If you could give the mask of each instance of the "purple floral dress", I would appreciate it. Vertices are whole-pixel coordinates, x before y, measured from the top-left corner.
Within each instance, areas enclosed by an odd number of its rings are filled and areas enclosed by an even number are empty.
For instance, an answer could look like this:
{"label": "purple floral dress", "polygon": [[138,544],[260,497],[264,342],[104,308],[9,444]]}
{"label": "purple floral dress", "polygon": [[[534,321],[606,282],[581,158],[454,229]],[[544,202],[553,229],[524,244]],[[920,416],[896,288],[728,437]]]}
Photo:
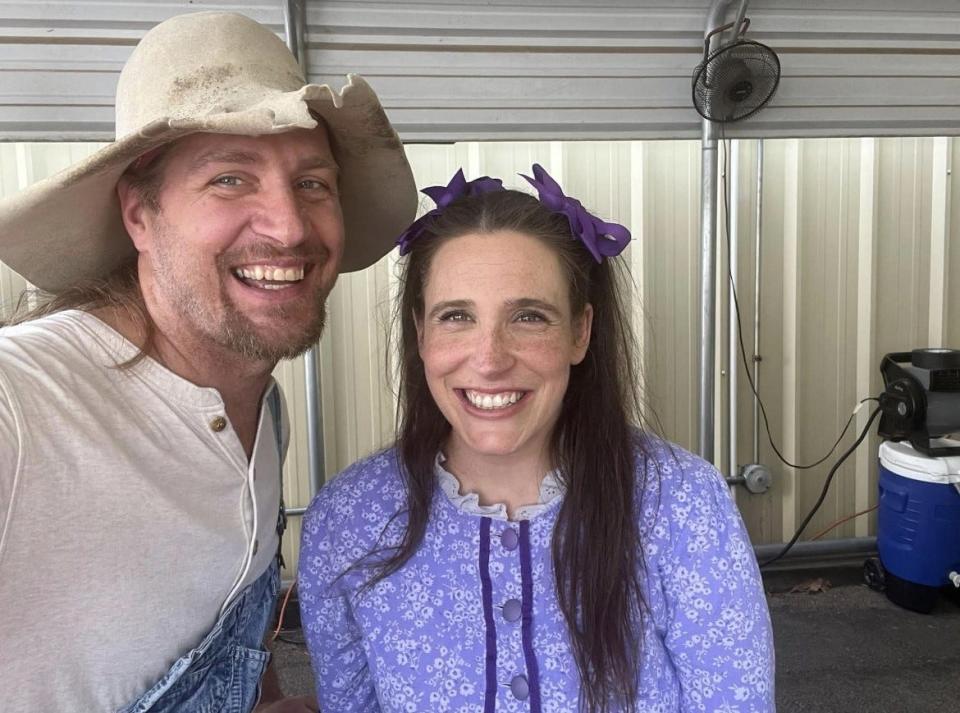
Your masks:
{"label": "purple floral dress", "polygon": [[[550,540],[563,495],[548,500],[527,519],[515,522],[481,511],[437,486],[424,543],[403,568],[364,592],[360,589],[367,576],[361,569],[338,576],[375,547],[396,544],[402,533],[402,518],[390,519],[406,502],[394,451],[390,450],[354,464],[317,494],[304,519],[298,581],[302,618],[323,711],[330,713],[492,713],[497,712],[576,713],[579,703],[579,678],[553,584]],[[648,475],[638,479],[637,497],[644,561],[640,578],[647,609],[643,621],[638,712],[774,712],[774,653],[769,616],[754,553],[723,479],[711,465],[676,447],[650,440],[650,461],[637,460]]]}

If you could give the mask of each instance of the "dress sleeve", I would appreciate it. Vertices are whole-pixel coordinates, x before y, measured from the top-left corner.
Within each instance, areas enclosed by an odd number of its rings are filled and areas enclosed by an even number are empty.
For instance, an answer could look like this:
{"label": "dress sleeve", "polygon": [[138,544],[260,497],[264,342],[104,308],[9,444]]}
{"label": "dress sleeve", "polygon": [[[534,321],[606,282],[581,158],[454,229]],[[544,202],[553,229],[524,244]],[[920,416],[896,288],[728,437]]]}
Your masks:
{"label": "dress sleeve", "polygon": [[671,544],[660,564],[668,617],[665,644],[679,679],[683,713],[766,713],[775,711],[774,688],[774,648],[769,613],[756,559],[740,516],[723,479],[711,465],[692,457],[682,478],[664,498]]}
{"label": "dress sleeve", "polygon": [[355,620],[348,589],[340,575],[340,566],[336,561],[335,528],[330,528],[322,493],[314,500],[304,517],[298,571],[298,586],[302,625],[314,673],[320,710],[341,713],[378,713],[380,709],[373,680],[362,641],[362,633]]}

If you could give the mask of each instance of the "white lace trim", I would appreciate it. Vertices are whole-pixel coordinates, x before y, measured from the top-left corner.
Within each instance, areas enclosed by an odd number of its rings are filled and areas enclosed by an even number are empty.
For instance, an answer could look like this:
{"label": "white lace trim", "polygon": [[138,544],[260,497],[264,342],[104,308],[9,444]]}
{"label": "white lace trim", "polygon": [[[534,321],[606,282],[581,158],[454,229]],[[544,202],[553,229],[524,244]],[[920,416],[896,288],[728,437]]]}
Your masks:
{"label": "white lace trim", "polygon": [[[466,514],[483,516],[506,521],[510,520],[506,504],[502,503],[483,505],[479,504],[479,496],[476,492],[461,493],[461,484],[457,478],[443,467],[446,458],[440,452],[435,459],[435,469],[440,487],[453,505]],[[537,503],[519,507],[515,513],[514,521],[532,519],[548,508],[554,501],[563,496],[565,489],[558,479],[555,471],[550,471],[544,476],[539,489],[539,499]]]}

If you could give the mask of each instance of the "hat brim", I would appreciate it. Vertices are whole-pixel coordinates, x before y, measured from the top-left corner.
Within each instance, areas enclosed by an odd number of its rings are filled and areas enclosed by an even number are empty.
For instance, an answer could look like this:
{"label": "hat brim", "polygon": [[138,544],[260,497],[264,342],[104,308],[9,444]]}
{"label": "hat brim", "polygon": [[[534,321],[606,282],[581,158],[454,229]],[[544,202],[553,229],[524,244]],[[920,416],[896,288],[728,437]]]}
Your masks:
{"label": "hat brim", "polygon": [[341,272],[360,270],[376,262],[393,247],[395,239],[415,217],[417,202],[415,182],[401,142],[372,89],[359,76],[349,75],[347,84],[338,94],[325,85],[308,84],[294,92],[274,93],[256,106],[243,111],[188,119],[169,117],[154,121],[134,133],[123,137],[62,172],[38,182],[20,192],[0,200],[0,260],[42,290],[57,291],[86,279],[103,276],[135,255],[135,249],[123,225],[116,190],[117,181],[132,162],[144,153],[189,134],[203,132],[257,136],[316,127],[311,111],[320,116],[329,130],[333,152],[340,168],[340,191],[346,237]]}

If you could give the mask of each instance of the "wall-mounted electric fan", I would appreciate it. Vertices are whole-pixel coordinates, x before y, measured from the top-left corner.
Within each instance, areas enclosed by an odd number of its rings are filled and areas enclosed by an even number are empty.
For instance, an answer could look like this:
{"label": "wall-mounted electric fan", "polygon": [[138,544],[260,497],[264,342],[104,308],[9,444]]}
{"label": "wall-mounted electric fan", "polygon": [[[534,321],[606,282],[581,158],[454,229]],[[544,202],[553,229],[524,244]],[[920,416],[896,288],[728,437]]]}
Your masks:
{"label": "wall-mounted electric fan", "polygon": [[[765,44],[743,38],[750,23],[748,17],[733,23],[713,29],[705,37],[703,59],[694,72],[692,87],[693,103],[697,111],[703,118],[720,123],[737,121],[750,116],[759,110],[771,99],[777,88],[780,77],[780,62],[775,52]],[[711,39],[717,34],[731,29],[737,27],[732,39],[710,52]]]}

